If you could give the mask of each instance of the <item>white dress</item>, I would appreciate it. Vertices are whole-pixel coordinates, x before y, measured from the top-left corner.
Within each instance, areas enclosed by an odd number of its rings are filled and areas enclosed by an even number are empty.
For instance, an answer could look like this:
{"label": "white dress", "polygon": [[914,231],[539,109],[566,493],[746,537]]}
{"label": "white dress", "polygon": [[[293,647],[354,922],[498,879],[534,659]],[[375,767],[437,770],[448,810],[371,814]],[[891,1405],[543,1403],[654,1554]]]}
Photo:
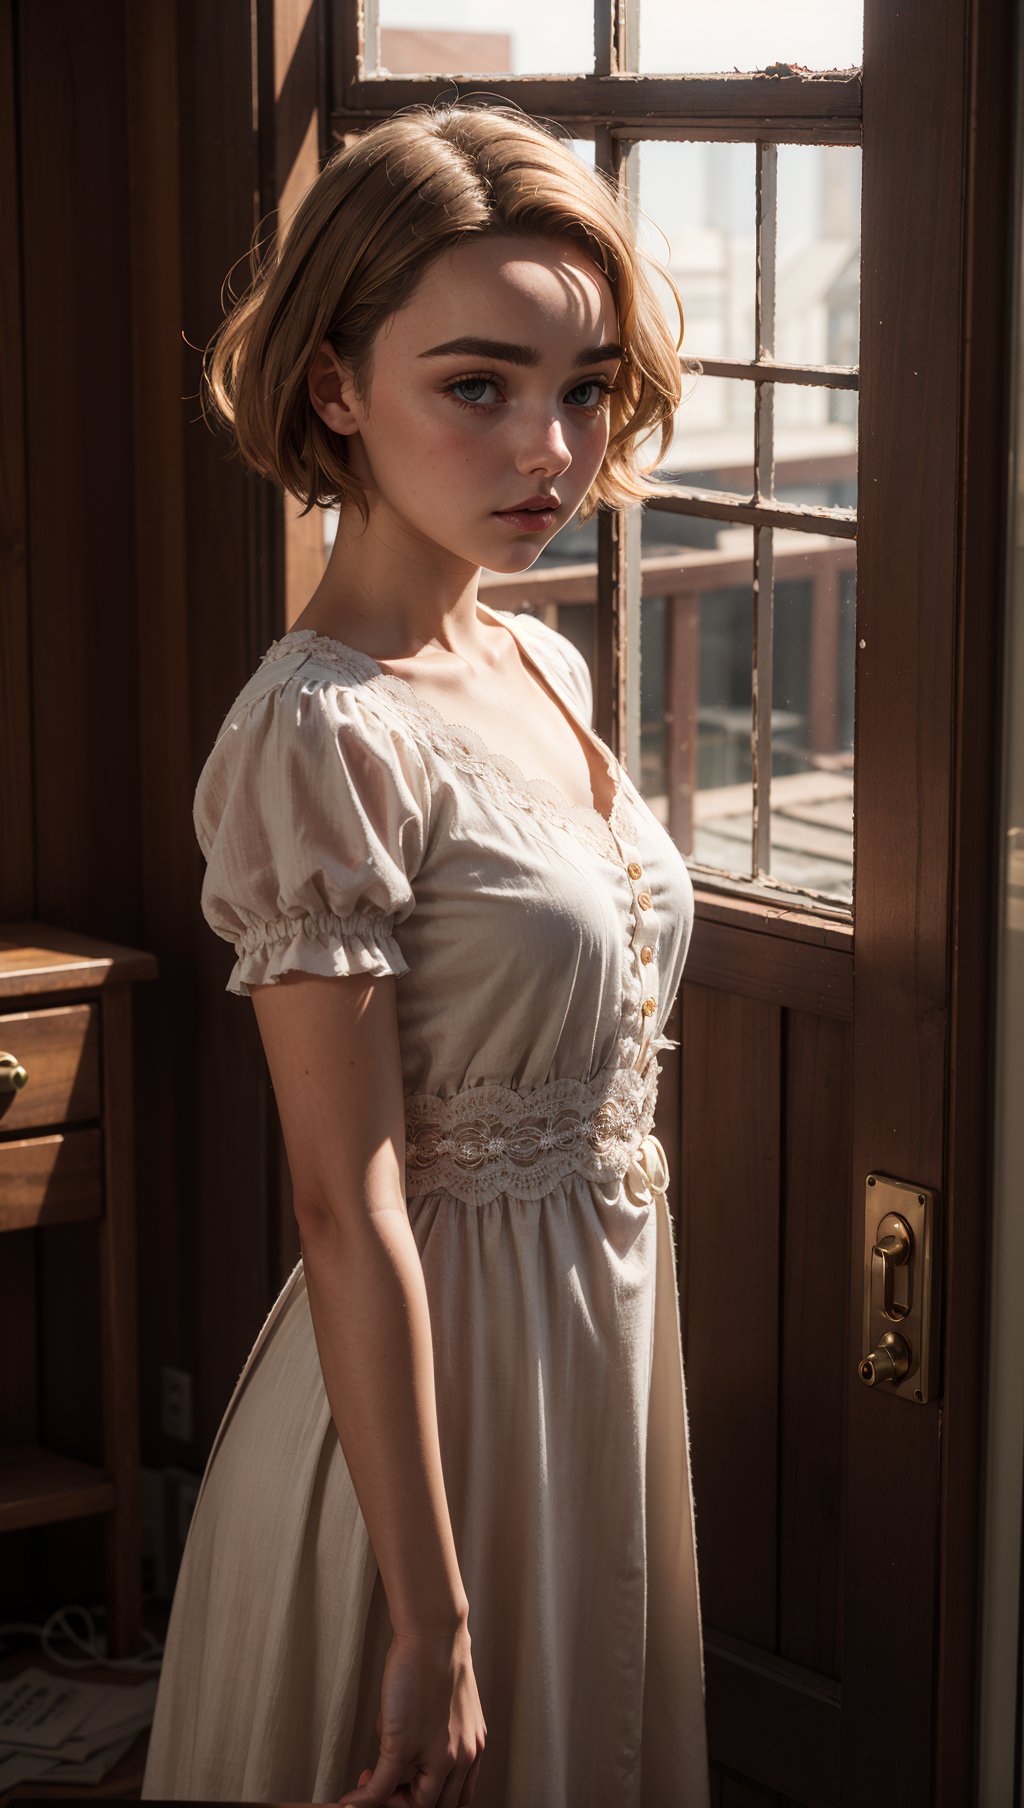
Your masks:
{"label": "white dress", "polygon": [[[425,1277],[431,1319],[442,1462],[487,1733],[474,1808],[709,1808],[703,1657],[689,1441],[667,1164],[652,1127],[664,1025],[679,986],[693,919],[693,892],[682,856],[608,749],[597,742],[617,781],[611,820],[522,773],[362,652],[308,630],[294,630],[273,644],[227,714],[197,785],[194,823],[207,864],[201,908],[237,955],[226,989],[240,995],[287,972],[395,974],[406,1097],[408,1210]],[[373,1729],[391,1628],[379,1572],[326,1398],[300,1260],[260,1330],[217,1432],[196,1504],[173,1600],[142,1798],[335,1803],[379,1756]],[[578,731],[593,742],[589,670],[573,644],[538,618],[488,608],[561,701]]]}

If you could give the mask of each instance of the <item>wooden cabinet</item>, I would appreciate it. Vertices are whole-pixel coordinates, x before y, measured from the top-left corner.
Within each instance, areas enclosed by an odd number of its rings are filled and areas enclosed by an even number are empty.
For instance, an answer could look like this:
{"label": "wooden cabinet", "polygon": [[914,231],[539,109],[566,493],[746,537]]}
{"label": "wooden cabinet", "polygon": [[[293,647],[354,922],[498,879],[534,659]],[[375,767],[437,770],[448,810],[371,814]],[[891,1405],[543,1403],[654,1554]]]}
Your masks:
{"label": "wooden cabinet", "polygon": [[[8,1328],[2,1349],[4,1422],[0,1424],[0,1532],[95,1515],[105,1515],[105,1583],[108,1612],[108,1656],[128,1655],[141,1647],[138,1385],[131,1027],[132,985],[159,972],[154,955],[32,921],[0,922],[0,1233],[22,1232],[17,1259],[5,1264],[5,1245],[0,1242],[0,1315]],[[60,1227],[85,1221],[95,1224],[97,1266],[76,1276],[76,1286],[98,1288],[99,1348],[84,1386],[100,1395],[103,1460],[89,1463],[62,1448],[54,1392],[60,1393],[61,1373],[47,1377],[43,1343],[63,1328],[47,1321],[48,1300],[37,1283],[41,1241],[60,1235]],[[66,1374],[81,1389],[83,1376]]]}

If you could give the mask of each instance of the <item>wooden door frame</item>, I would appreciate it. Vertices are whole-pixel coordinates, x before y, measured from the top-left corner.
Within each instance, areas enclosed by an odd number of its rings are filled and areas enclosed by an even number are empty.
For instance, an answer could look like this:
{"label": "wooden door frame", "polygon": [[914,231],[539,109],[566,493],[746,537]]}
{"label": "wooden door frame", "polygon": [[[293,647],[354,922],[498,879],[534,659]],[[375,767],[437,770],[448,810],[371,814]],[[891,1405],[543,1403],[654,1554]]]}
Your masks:
{"label": "wooden door frame", "polygon": [[[1008,3],[866,0],[863,318],[881,324],[862,369],[858,611],[853,1147],[843,1682],[843,1802],[886,1800],[960,1808],[974,1799],[984,1305],[990,1201],[989,1150],[999,713],[997,658],[1003,571],[1008,303],[1013,7]],[[938,1396],[921,1407],[865,1387],[858,1377],[865,1177],[874,1169],[939,1189],[944,1247],[942,1369]],[[901,1661],[906,1628],[915,1628],[910,1647],[934,1651],[934,1669]],[[925,208],[913,169],[931,171]]]}

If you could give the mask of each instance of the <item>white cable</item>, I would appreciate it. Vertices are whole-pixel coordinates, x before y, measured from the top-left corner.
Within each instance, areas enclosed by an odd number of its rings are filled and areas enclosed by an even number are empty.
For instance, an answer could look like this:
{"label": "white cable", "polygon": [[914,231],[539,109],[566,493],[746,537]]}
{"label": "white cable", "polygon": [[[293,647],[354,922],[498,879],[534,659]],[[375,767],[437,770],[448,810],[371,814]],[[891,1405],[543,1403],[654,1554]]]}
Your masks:
{"label": "white cable", "polygon": [[[90,1668],[99,1666],[155,1674],[159,1672],[164,1650],[163,1644],[146,1629],[142,1629],[144,1648],[142,1653],[134,1657],[110,1658],[105,1655],[106,1633],[98,1631],[92,1613],[81,1604],[73,1603],[53,1612],[43,1624],[10,1622],[0,1623],[0,1637],[12,1633],[38,1635],[48,1658],[58,1665],[71,1668]],[[53,1640],[58,1634],[87,1654],[82,1657],[65,1657],[54,1646]],[[69,1617],[79,1613],[86,1624],[88,1634],[84,1639],[75,1631]],[[93,1611],[101,1618],[106,1616],[106,1607],[100,1603],[93,1603]]]}

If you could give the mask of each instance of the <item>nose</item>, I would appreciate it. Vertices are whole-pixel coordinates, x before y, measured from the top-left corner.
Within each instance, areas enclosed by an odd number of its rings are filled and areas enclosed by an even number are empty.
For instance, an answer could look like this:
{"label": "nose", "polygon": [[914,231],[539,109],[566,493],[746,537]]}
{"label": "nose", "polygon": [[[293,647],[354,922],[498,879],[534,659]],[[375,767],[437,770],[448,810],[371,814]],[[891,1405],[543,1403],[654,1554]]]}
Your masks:
{"label": "nose", "polygon": [[543,472],[549,475],[556,476],[567,470],[572,461],[572,456],[567,446],[561,421],[558,414],[537,416],[537,423],[526,439],[517,461],[518,468],[525,473]]}

